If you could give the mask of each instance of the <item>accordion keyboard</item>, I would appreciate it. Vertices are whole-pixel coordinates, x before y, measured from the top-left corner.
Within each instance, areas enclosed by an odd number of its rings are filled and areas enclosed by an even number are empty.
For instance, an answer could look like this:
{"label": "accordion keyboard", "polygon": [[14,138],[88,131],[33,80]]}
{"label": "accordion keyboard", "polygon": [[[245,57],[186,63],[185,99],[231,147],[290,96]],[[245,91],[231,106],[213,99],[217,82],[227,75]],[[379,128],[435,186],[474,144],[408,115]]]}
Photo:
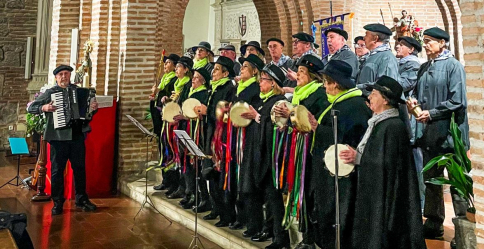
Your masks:
{"label": "accordion keyboard", "polygon": [[67,126],[69,122],[67,119],[65,112],[65,105],[63,96],[63,92],[57,92],[51,94],[51,100],[53,101],[53,105],[56,106],[56,110],[53,113],[54,128],[56,129],[58,128],[62,128]]}

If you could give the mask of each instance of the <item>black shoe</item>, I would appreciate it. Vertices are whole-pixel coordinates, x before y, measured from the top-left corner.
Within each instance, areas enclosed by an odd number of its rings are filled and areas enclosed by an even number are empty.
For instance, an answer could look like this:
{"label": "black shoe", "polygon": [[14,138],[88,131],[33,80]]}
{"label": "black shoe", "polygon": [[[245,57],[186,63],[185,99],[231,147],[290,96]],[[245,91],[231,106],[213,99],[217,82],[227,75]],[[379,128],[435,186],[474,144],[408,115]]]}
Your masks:
{"label": "black shoe", "polygon": [[80,208],[84,211],[91,212],[96,210],[97,208],[97,206],[92,203],[88,200],[84,200],[79,203],[76,203],[76,207]]}
{"label": "black shoe", "polygon": [[207,215],[203,216],[203,220],[214,220],[218,218],[216,217],[220,216],[216,213],[214,213],[213,211]]}
{"label": "black shoe", "polygon": [[165,190],[166,188],[167,187],[163,184],[160,184],[152,187],[154,188],[152,189],[157,190]]}
{"label": "black shoe", "polygon": [[[198,210],[197,211],[198,213],[202,213],[207,212],[212,210],[212,206],[210,202],[206,201],[201,201],[198,206]],[[195,207],[191,210],[193,210],[194,213],[195,211]]]}
{"label": "black shoe", "polygon": [[270,246],[265,247],[265,249],[290,249],[290,243],[284,243],[276,241],[269,245]]}
{"label": "black shoe", "polygon": [[455,240],[455,238],[453,238],[450,243],[450,245],[451,249],[456,249],[457,248],[457,244]]}
{"label": "black shoe", "polygon": [[185,195],[184,190],[179,189],[173,193],[169,195],[167,195],[167,198],[170,199],[176,199],[183,198]]}
{"label": "black shoe", "polygon": [[183,205],[182,206],[183,209],[192,209],[195,205],[195,196],[193,195],[192,194],[188,202]]}
{"label": "black shoe", "polygon": [[192,195],[187,195],[189,194],[185,195],[185,197],[183,197],[183,199],[179,201],[179,205],[183,206],[184,205],[189,202]]}
{"label": "black shoe", "polygon": [[220,221],[216,223],[215,222],[214,226],[219,227],[227,227],[231,224],[229,222],[221,221]]}
{"label": "black shoe", "polygon": [[63,206],[64,202],[60,201],[56,202],[54,202],[54,205],[51,211],[52,213],[52,215],[59,215],[63,213]]}
{"label": "black shoe", "polygon": [[165,193],[165,197],[166,195],[167,197],[175,192],[176,192],[177,188],[173,189],[167,189],[169,190]]}
{"label": "black shoe", "polygon": [[313,244],[306,244],[302,242],[301,242],[294,248],[297,249],[316,249],[315,245]]}
{"label": "black shoe", "polygon": [[229,225],[229,229],[234,230],[239,230],[243,228],[244,226],[243,224],[238,221],[234,222],[230,227]]}
{"label": "black shoe", "polygon": [[252,232],[248,230],[247,230],[242,233],[243,237],[248,238],[255,236],[256,232]]}
{"label": "black shoe", "polygon": [[433,222],[429,220],[427,220],[424,225],[423,230],[424,238],[429,239],[434,239],[443,240],[444,230],[443,224],[437,225]]}
{"label": "black shoe", "polygon": [[273,234],[269,232],[259,232],[252,236],[251,239],[252,241],[259,242],[263,242],[268,240],[268,239],[273,237]]}

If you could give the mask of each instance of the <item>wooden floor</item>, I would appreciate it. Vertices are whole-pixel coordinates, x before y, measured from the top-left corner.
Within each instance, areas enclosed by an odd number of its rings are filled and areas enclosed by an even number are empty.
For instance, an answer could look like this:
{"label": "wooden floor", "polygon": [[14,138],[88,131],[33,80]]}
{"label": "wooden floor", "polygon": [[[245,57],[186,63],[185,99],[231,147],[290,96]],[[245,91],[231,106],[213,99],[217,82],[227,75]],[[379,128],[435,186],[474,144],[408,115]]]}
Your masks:
{"label": "wooden floor", "polygon": [[[30,198],[35,193],[24,188],[7,185],[0,190],[0,208],[15,213],[28,213],[28,225],[27,229],[36,249],[53,248],[73,248],[77,249],[86,248],[92,249],[101,248],[167,248],[171,249],[188,248],[192,239],[193,231],[175,223],[171,225],[161,216],[149,211],[143,211],[137,220],[133,222],[133,218],[139,209],[140,204],[125,196],[91,200],[99,207],[95,213],[86,213],[76,209],[73,201],[64,203],[64,215],[51,217],[52,202],[42,203],[31,203]],[[452,223],[453,211],[450,195],[446,192],[445,197],[446,213],[444,241],[427,240],[428,249],[450,249],[449,241],[454,237],[454,228]],[[11,158],[5,158],[5,153],[0,151],[0,186],[16,175],[16,162]],[[22,158],[22,162],[27,164],[21,166],[21,176],[27,176],[29,168],[33,168],[34,158]],[[201,238],[204,248],[221,248],[205,238]]]}

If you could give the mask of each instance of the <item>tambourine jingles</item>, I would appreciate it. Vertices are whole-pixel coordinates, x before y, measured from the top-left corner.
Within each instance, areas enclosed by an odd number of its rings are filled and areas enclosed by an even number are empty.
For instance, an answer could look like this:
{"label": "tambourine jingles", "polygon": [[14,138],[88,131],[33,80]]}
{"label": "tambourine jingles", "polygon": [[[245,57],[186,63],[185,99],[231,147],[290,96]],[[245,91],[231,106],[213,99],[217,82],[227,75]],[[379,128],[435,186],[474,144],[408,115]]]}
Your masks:
{"label": "tambourine jingles", "polygon": [[225,123],[226,123],[228,119],[228,115],[227,112],[229,106],[229,102],[222,100],[217,103],[215,112],[216,120],[222,121]]}
{"label": "tambourine jingles", "polygon": [[248,126],[251,122],[253,120],[241,117],[241,114],[246,112],[250,110],[249,104],[246,103],[241,101],[234,104],[232,106],[229,114],[231,121],[235,126],[240,127],[244,127]]}
{"label": "tambourine jingles", "polygon": [[282,128],[287,125],[288,120],[289,119],[281,116],[276,116],[275,109],[275,107],[281,107],[284,105],[290,110],[288,111],[292,111],[293,107],[293,106],[289,101],[285,100],[278,100],[273,106],[270,113],[271,119],[273,124],[277,125],[278,127]]}
{"label": "tambourine jingles", "polygon": [[[335,146],[331,145],[325,152],[324,160],[326,167],[330,173],[334,176],[336,171],[335,170]],[[340,156],[338,162],[339,166],[338,175],[339,177],[343,177],[347,176],[352,172],[353,172],[355,165],[353,164],[347,164],[343,163],[343,161]],[[337,144],[338,153],[344,150],[347,150],[347,146],[342,144]]]}
{"label": "tambourine jingles", "polygon": [[306,107],[302,105],[299,105],[294,107],[290,114],[290,119],[293,126],[294,127],[300,132],[306,133],[311,131],[311,127],[308,114],[309,112]]}
{"label": "tambourine jingles", "polygon": [[194,111],[194,108],[201,105],[201,102],[198,100],[194,98],[188,98],[183,102],[182,107],[183,114],[186,118],[193,119],[197,119],[199,114]]}
{"label": "tambourine jingles", "polygon": [[180,106],[175,102],[173,101],[168,103],[163,107],[162,114],[162,119],[167,122],[170,123],[174,122],[174,117],[182,113]]}

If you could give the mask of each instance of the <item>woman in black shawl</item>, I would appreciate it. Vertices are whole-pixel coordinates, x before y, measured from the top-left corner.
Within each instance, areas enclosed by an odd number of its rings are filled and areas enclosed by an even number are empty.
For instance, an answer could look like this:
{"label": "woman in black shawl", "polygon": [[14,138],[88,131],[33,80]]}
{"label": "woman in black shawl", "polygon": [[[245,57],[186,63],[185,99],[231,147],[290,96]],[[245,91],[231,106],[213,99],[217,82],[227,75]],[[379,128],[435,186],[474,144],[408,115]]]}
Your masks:
{"label": "woman in black shawl", "polygon": [[376,83],[367,89],[372,92],[369,96],[370,108],[374,113],[373,117],[368,121],[369,126],[364,136],[356,149],[350,147],[346,150],[340,152],[340,156],[345,163],[355,163],[358,173],[354,221],[352,232],[352,248],[363,249],[367,248],[402,249],[415,249],[426,248],[422,230],[422,223],[417,175],[412,156],[412,151],[405,124],[399,117],[398,104],[405,103],[401,98],[403,89],[398,82],[388,76],[382,76]]}

